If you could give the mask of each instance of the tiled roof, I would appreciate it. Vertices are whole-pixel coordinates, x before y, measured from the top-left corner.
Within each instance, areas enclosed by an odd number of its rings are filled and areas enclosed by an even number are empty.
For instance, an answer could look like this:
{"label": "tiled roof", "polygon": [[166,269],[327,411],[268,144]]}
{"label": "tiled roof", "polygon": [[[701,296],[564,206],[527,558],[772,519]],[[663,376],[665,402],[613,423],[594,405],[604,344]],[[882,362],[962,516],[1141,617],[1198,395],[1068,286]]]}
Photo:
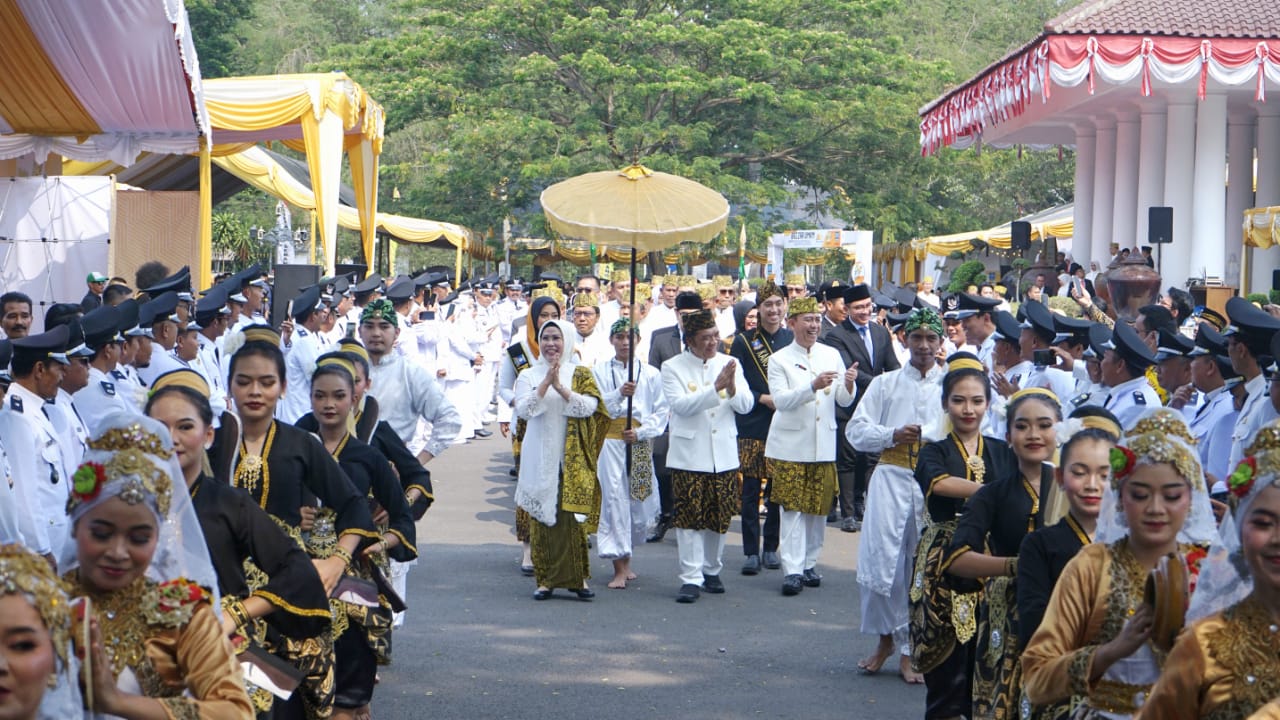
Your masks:
{"label": "tiled roof", "polygon": [[1280,38],[1280,3],[1273,0],[1218,0],[1214,2],[1203,0],[1087,0],[1046,23],[1045,28],[1049,34],[1111,34],[1164,35],[1190,37]]}

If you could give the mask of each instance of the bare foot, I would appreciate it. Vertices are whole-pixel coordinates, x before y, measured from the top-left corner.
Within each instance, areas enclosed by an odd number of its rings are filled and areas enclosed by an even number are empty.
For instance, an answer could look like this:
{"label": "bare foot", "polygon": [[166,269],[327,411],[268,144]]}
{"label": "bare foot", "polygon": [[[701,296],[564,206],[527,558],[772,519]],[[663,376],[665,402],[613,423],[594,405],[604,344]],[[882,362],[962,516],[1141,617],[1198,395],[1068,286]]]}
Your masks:
{"label": "bare foot", "polygon": [[888,636],[887,642],[884,637],[882,637],[874,653],[863,660],[859,661],[857,668],[859,673],[868,675],[878,673],[883,665],[894,651],[892,636]]}
{"label": "bare foot", "polygon": [[611,589],[625,589],[628,578],[626,575],[615,575],[612,580],[608,583],[607,587]]}
{"label": "bare foot", "polygon": [[916,672],[912,669],[909,656],[903,655],[900,661],[900,672],[905,683],[910,684],[923,684],[924,680],[922,675]]}
{"label": "bare foot", "polygon": [[627,581],[628,580],[633,580],[637,579],[637,575],[633,572],[628,572],[626,576]]}

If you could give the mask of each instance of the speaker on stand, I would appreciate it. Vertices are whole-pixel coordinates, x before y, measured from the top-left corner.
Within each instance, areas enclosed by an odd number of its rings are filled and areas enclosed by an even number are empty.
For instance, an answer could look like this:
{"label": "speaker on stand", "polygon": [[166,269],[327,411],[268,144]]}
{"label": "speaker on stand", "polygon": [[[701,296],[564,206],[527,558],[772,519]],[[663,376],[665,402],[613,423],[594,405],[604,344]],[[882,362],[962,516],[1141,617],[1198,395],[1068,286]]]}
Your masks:
{"label": "speaker on stand", "polygon": [[1013,221],[1011,224],[1011,249],[1019,251],[1024,251],[1030,249],[1031,237],[1031,224],[1026,221]]}
{"label": "speaker on stand", "polygon": [[271,299],[271,308],[270,323],[277,329],[285,318],[289,303],[294,298],[298,296],[303,288],[316,284],[321,277],[321,266],[308,264],[275,265],[274,282]]}
{"label": "speaker on stand", "polygon": [[1162,245],[1172,243],[1172,233],[1173,207],[1167,207],[1151,206],[1149,210],[1148,244],[1156,246],[1157,258],[1157,271],[1162,274]]}

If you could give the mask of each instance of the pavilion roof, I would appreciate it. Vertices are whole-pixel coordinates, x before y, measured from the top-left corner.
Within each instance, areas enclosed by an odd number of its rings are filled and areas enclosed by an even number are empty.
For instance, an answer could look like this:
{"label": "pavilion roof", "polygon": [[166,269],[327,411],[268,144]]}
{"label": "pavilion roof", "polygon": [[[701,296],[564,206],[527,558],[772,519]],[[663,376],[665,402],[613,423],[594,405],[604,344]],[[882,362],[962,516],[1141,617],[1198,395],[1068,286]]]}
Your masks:
{"label": "pavilion roof", "polygon": [[1199,0],[1087,0],[1047,22],[1044,29],[1047,34],[1118,34],[1237,38],[1275,38],[1280,32],[1280,3],[1251,0],[1218,0],[1214,2]]}

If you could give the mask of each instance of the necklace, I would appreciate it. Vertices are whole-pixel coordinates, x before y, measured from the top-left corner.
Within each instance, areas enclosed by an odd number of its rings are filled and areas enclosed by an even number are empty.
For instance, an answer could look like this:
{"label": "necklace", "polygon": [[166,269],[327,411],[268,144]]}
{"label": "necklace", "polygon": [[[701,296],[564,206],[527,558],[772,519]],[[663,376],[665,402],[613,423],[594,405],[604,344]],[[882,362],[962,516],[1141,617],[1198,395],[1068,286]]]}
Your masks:
{"label": "necklace", "polygon": [[983,440],[981,435],[977,436],[975,451],[970,452],[965,442],[953,433],[952,437],[965,460],[966,470],[972,481],[979,485],[983,484],[986,470],[983,455]]}
{"label": "necklace", "polygon": [[94,604],[94,611],[100,626],[104,650],[108,657],[114,675],[118,677],[125,668],[137,669],[145,656],[145,643],[148,633],[148,623],[142,608],[154,603],[154,598],[148,598],[148,584],[145,578],[139,578],[128,586],[118,591],[102,594],[91,593]]}
{"label": "necklace", "polygon": [[240,446],[239,461],[233,474],[232,485],[246,490],[251,494],[258,494],[258,500],[261,507],[266,508],[269,492],[270,481],[269,466],[265,460],[270,454],[276,432],[276,423],[272,421],[262,447],[261,454],[250,454],[246,443],[242,436]]}

